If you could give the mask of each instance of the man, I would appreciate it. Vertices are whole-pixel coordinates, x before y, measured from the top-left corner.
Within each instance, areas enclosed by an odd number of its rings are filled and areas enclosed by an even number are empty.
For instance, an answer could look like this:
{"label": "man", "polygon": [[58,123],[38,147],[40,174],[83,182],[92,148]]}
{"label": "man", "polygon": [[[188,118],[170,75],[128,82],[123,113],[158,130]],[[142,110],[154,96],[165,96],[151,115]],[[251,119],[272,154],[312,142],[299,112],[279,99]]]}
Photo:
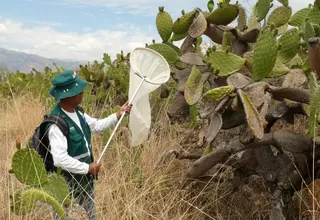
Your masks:
{"label": "man", "polygon": [[65,177],[70,187],[72,195],[80,205],[82,205],[88,213],[89,219],[95,219],[94,196],[94,180],[98,173],[102,163],[96,163],[93,158],[91,140],[91,132],[99,133],[113,127],[118,121],[123,113],[129,114],[132,107],[126,104],[121,107],[119,111],[105,118],[101,119],[93,118],[86,114],[79,111],[77,107],[81,104],[83,97],[83,90],[87,87],[87,82],[83,80],[72,70],[66,70],[55,77],[52,81],[53,86],[49,92],[59,102],[54,108],[51,113],[63,117],[69,126],[69,134],[66,138],[57,125],[53,124],[48,127],[48,134],[53,162],[55,167],[61,167],[63,176]]}

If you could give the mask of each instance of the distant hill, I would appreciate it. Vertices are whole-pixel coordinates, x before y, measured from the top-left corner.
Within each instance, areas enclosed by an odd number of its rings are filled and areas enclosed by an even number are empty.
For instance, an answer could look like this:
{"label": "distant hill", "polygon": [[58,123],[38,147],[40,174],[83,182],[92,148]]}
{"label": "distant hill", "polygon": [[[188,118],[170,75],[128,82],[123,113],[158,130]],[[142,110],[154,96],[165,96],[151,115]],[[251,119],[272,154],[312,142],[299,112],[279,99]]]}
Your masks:
{"label": "distant hill", "polygon": [[0,48],[0,69],[5,69],[10,72],[14,72],[18,70],[21,72],[27,72],[25,73],[31,72],[33,67],[34,68],[39,71],[43,71],[46,66],[47,68],[47,66],[52,69],[55,70],[55,66],[53,65],[54,61],[59,67],[63,67],[66,69],[74,69],[78,68],[81,63],[85,63],[85,62],[54,59],[47,58],[32,54],[28,54],[23,52],[19,52],[11,50]]}

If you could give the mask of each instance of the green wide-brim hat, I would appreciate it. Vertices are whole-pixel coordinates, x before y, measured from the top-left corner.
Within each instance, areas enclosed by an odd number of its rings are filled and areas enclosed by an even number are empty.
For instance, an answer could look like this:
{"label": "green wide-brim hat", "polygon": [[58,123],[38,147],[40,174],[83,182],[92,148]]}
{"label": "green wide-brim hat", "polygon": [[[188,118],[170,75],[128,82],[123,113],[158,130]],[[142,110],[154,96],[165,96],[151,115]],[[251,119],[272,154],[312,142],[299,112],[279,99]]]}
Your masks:
{"label": "green wide-brim hat", "polygon": [[52,95],[57,101],[66,98],[75,96],[82,92],[86,87],[88,83],[84,80],[79,77],[74,70],[66,70],[53,78],[52,83],[53,87],[49,90],[50,95]]}

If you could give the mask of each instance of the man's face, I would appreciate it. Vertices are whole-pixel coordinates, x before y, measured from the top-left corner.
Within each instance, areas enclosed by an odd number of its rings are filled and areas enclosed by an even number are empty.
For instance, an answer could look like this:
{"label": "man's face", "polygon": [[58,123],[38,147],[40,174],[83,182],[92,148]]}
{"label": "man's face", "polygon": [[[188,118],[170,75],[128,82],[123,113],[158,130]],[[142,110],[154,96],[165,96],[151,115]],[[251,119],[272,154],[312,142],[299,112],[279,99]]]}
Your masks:
{"label": "man's face", "polygon": [[66,101],[67,102],[71,104],[71,105],[75,107],[82,103],[83,96],[84,92],[79,93],[78,95],[71,97],[65,99]]}

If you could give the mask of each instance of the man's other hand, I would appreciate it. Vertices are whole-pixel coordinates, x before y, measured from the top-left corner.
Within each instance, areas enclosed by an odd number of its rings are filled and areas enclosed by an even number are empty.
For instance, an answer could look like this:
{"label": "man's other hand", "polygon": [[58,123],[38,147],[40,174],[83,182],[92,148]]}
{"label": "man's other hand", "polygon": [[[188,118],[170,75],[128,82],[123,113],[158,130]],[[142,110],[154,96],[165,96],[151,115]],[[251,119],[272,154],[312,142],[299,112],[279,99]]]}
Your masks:
{"label": "man's other hand", "polygon": [[100,169],[101,165],[101,163],[94,162],[89,165],[89,169],[88,173],[91,175],[96,176],[98,173]]}

